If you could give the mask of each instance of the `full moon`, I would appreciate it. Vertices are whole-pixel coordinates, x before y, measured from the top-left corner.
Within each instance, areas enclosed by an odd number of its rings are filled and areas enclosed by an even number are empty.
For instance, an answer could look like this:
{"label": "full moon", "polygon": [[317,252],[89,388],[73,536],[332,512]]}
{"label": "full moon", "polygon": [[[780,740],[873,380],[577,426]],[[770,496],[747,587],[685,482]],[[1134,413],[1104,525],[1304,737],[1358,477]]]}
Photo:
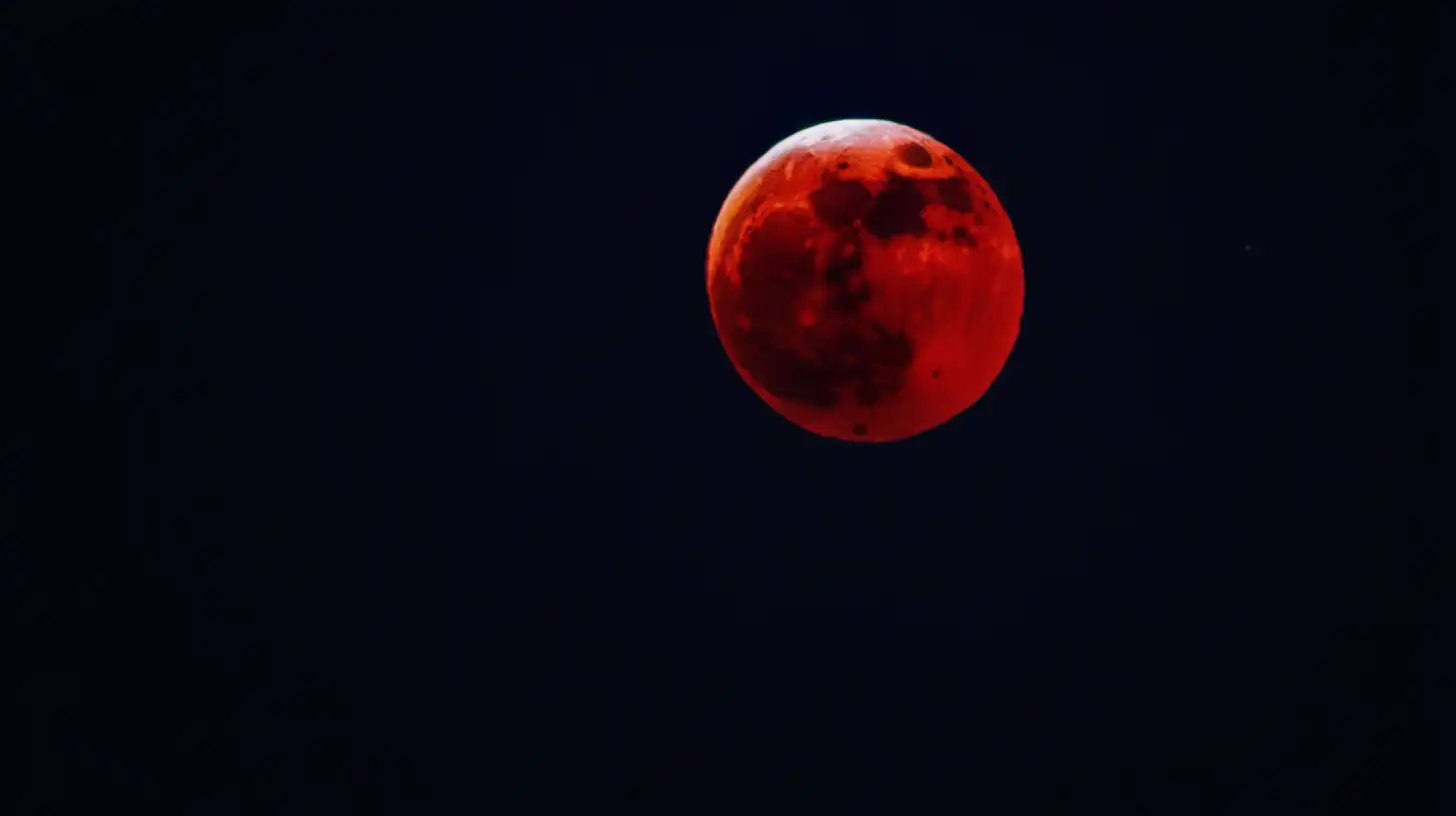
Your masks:
{"label": "full moon", "polygon": [[730,191],[716,219],[708,249],[707,288],[714,325],[730,360],[749,387],[775,411],[801,428],[826,437],[861,442],[884,442],[907,438],[944,424],[980,399],[1001,371],[1017,338],[1024,299],[1023,260],[1009,217],[986,181],[958,153],[923,132],[887,120],[839,120],[807,128],[781,141],[750,166]]}

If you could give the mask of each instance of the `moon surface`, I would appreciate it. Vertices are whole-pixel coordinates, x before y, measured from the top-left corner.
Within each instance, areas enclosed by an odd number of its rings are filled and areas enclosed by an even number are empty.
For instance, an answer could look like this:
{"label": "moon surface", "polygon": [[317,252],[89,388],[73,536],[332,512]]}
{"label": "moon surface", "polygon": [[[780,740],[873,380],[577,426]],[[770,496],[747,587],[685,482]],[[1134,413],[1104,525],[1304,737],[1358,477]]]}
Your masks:
{"label": "moon surface", "polygon": [[727,354],[743,379],[773,410],[800,427],[826,437],[867,443],[904,439],[941,425],[976,403],[1002,370],[1018,334],[1024,299],[1023,259],[1008,216],[986,181],[956,152],[922,132],[887,120],[838,120],[807,128],[778,143],[746,170],[727,196],[714,225],[707,259],[707,286],[714,323]]}

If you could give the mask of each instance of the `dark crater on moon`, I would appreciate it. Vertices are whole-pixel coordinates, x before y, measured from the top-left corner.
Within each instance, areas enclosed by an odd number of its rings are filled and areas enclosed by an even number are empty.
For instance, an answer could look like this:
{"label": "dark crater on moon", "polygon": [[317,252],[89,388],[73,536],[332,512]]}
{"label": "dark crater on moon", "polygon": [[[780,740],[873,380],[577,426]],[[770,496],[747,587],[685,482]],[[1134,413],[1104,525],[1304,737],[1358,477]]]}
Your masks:
{"label": "dark crater on moon", "polygon": [[900,146],[897,150],[897,154],[902,161],[911,166],[922,168],[927,168],[933,165],[933,157],[925,147],[920,144],[912,142]]}

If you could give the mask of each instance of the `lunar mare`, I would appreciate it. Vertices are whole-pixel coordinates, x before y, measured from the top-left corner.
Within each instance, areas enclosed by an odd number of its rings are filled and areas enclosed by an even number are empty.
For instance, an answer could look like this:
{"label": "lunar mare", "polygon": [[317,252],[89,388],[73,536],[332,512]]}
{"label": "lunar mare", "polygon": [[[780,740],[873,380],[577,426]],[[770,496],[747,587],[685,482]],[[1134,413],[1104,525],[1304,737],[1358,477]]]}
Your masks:
{"label": "lunar mare", "polygon": [[773,410],[801,427],[823,436],[854,441],[889,441],[909,437],[945,423],[977,401],[1001,371],[1018,334],[1024,299],[1023,260],[1008,216],[986,181],[956,152],[919,130],[883,120],[843,120],[810,127],[776,144],[745,172],[729,193],[717,217],[707,251],[707,287],[713,320],[728,356],[743,379]]}

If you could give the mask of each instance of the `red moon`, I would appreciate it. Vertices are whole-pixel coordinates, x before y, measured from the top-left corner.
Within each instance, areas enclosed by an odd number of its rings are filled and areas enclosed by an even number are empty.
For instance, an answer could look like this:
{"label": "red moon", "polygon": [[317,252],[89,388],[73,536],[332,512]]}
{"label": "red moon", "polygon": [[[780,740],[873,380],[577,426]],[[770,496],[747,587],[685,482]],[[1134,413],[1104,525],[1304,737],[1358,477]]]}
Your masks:
{"label": "red moon", "polygon": [[905,439],[941,425],[976,403],[999,374],[1017,338],[1024,299],[1023,259],[1008,216],[986,181],[957,153],[919,130],[884,120],[840,120],[810,127],[772,146],[735,184],[717,216],[708,251],[707,286],[714,324],[728,356],[746,383],[776,412],[802,428],[826,437],[866,443]]}

